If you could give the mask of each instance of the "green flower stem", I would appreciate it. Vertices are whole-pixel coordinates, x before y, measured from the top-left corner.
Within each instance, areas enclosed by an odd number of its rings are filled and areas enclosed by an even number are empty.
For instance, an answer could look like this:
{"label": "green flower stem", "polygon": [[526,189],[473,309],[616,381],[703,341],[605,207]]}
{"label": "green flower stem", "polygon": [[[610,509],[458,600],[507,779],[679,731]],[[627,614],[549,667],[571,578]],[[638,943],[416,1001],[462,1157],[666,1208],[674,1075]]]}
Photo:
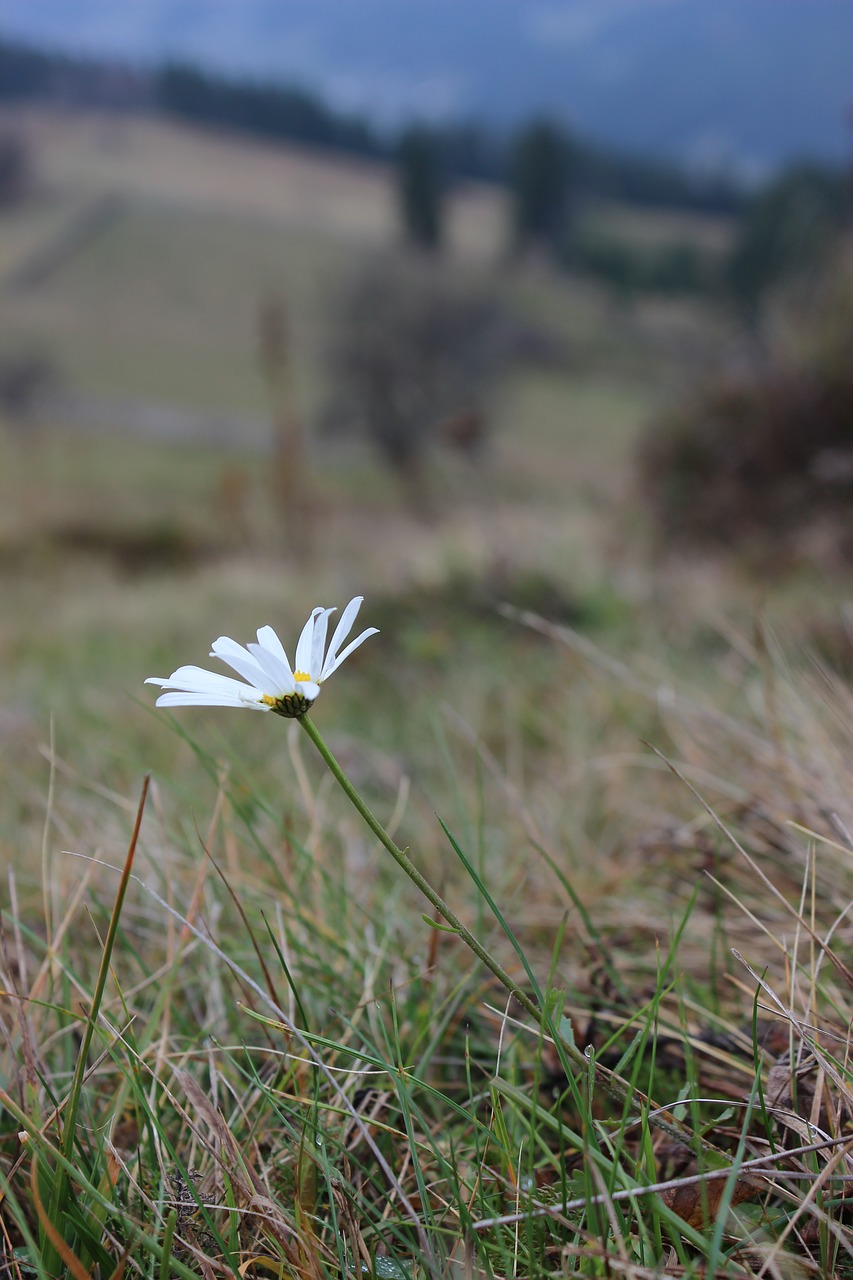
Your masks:
{"label": "green flower stem", "polygon": [[[551,1026],[545,1010],[539,1008],[483,946],[429,883],[405,852],[396,845],[349,780],[308,714],[303,714],[297,720],[317,749],[334,777],[357,811],[377,838],[405,873],[460,938],[537,1023],[547,1020],[549,1034],[558,1036],[565,1054],[579,1067],[589,1070],[589,1060],[576,1046],[560,1034],[558,1028]],[[620,1076],[594,1062],[595,1075],[601,1078],[611,1096],[621,1101],[630,1100],[635,1107],[645,1111],[648,1123],[682,1143],[698,1143],[707,1152],[725,1161],[729,1160],[702,1135],[694,1135],[666,1109],[657,1107],[642,1092]]]}
{"label": "green flower stem", "polygon": [[[415,885],[477,957],[538,1023],[543,1013],[507,972],[489,953],[430,884],[405,852],[396,845],[349,780],[308,714],[304,714],[298,721],[318,750],[333,776],[373,833]],[[582,1055],[575,1049],[579,1061],[583,1061]]]}

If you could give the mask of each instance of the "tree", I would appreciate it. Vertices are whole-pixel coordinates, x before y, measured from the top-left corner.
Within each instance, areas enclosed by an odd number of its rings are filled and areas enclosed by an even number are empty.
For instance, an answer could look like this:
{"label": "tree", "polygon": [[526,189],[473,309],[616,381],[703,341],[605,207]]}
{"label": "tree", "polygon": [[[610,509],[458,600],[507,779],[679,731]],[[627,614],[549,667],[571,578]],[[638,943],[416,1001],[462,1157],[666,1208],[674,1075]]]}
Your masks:
{"label": "tree", "polygon": [[529,125],[518,134],[512,148],[510,168],[510,180],[514,203],[514,233],[517,246],[523,247],[536,242],[554,250],[560,247],[567,229],[575,155],[571,142],[561,129],[547,120],[538,120]]}
{"label": "tree", "polygon": [[400,140],[398,151],[398,181],[400,209],[406,234],[412,242],[426,249],[438,249],[442,239],[442,208],[443,184],[438,147],[430,131],[423,126],[412,126],[405,130]]}
{"label": "tree", "polygon": [[733,296],[747,318],[752,321],[756,320],[761,299],[767,290],[791,277],[821,268],[849,217],[848,198],[842,173],[815,165],[798,165],[787,170],[759,192],[747,210],[729,262],[729,283]]}
{"label": "tree", "polygon": [[425,460],[433,443],[449,445],[475,464],[486,433],[486,407],[493,384],[506,363],[506,325],[501,306],[492,292],[437,263],[413,257],[383,255],[367,261],[359,274],[349,283],[336,308],[337,330],[327,353],[327,384],[331,391],[322,417],[325,434],[359,434],[368,437],[401,482],[409,510],[427,516],[433,514]]}

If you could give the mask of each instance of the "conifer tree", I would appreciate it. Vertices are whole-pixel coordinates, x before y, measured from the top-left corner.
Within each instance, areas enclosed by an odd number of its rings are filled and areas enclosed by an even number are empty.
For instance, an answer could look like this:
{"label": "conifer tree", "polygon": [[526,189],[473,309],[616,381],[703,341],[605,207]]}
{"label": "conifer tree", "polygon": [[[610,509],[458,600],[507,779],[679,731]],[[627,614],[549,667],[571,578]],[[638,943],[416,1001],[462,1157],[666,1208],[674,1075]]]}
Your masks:
{"label": "conifer tree", "polygon": [[545,119],[534,121],[517,135],[512,149],[510,175],[513,198],[514,234],[517,248],[539,243],[551,249],[558,248],[566,233],[570,200],[573,156],[571,144],[565,133],[555,125]]}
{"label": "conifer tree", "polygon": [[405,130],[401,138],[398,151],[398,187],[401,217],[408,240],[423,248],[436,250],[442,242],[443,186],[438,149],[430,130],[423,126],[413,125]]}

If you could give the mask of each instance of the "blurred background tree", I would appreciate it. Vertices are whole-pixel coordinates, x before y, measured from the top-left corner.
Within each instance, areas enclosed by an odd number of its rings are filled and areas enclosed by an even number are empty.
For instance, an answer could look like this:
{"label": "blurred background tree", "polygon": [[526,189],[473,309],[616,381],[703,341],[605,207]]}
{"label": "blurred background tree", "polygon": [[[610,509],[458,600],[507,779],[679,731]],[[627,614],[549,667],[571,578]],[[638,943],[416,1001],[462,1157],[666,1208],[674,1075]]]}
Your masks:
{"label": "blurred background tree", "polygon": [[444,185],[439,147],[431,131],[424,125],[412,125],[404,131],[400,139],[397,160],[397,173],[399,204],[404,230],[410,242],[424,249],[433,250],[439,247],[443,237],[443,207]]}
{"label": "blurred background tree", "polygon": [[567,134],[552,122],[541,119],[532,122],[516,136],[511,150],[509,172],[513,214],[513,230],[516,247],[521,248],[537,245],[553,251],[565,246],[569,228],[569,217],[572,210],[573,184],[577,174],[577,155]]}
{"label": "blurred background tree", "polygon": [[338,331],[329,348],[327,367],[331,390],[322,419],[327,434],[359,434],[368,438],[398,477],[410,510],[426,518],[434,513],[426,467],[429,446],[442,441],[476,462],[487,432],[486,403],[502,364],[501,355],[506,333],[501,306],[492,291],[437,266],[411,257],[382,255],[370,261],[350,284],[340,304]]}
{"label": "blurred background tree", "polygon": [[853,351],[853,245],[836,244],[821,273],[813,279],[810,301],[798,295],[779,300],[777,324],[763,359],[752,367],[717,371],[683,398],[682,402],[654,419],[639,443],[639,479],[661,548],[687,550],[698,547],[749,553],[776,571],[800,557],[813,567],[814,562],[851,564],[853,557]]}
{"label": "blurred background tree", "polygon": [[745,319],[752,324],[756,323],[761,302],[768,291],[785,280],[820,269],[836,249],[839,237],[850,217],[850,201],[844,174],[840,171],[812,164],[790,167],[761,189],[746,209],[730,259],[728,273],[730,289]]}

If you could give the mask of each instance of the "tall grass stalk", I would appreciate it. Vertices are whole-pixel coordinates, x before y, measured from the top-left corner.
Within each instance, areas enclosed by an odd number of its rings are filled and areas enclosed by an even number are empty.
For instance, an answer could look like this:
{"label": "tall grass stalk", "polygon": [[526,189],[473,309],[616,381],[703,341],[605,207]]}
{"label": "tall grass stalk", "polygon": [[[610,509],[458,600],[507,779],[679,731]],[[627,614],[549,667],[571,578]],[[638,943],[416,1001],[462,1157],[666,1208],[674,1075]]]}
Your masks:
{"label": "tall grass stalk", "polygon": [[63,1114],[61,1126],[60,1149],[63,1160],[53,1173],[49,1208],[41,1223],[45,1236],[43,1251],[45,1270],[51,1275],[60,1262],[59,1243],[65,1235],[69,1192],[66,1170],[71,1161],[77,1139],[77,1125],[90,1049],[98,1020],[110,970],[110,962],[117,937],[124,899],[129,884],[151,777],[146,775],[143,784],[136,817],[105,940],[100,965],[90,1006],[87,1013],[73,1077]]}

